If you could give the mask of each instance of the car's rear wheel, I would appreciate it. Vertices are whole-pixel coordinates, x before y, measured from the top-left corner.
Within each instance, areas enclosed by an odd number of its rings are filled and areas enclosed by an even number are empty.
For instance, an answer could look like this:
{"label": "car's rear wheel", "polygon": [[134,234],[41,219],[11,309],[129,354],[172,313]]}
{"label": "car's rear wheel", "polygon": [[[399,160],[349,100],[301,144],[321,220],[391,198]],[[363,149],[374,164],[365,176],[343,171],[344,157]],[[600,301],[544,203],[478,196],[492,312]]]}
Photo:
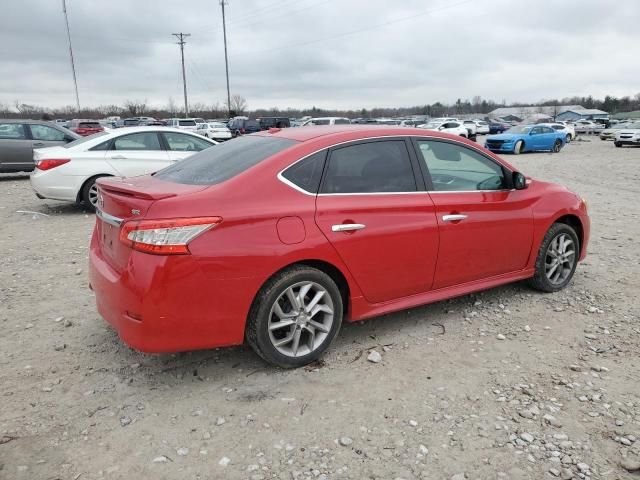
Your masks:
{"label": "car's rear wheel", "polygon": [[513,153],[515,154],[519,154],[522,153],[524,143],[522,140],[518,140],[515,144]]}
{"label": "car's rear wheel", "polygon": [[555,223],[548,231],[542,241],[536,260],[534,277],[530,281],[531,287],[544,292],[553,292],[563,289],[571,280],[575,271],[579,254],[579,242],[576,232],[571,226],[561,223]]}
{"label": "car's rear wheel", "polygon": [[556,140],[553,145],[552,150],[555,153],[561,152],[560,151],[562,147],[562,143],[560,140]]}
{"label": "car's rear wheel", "polygon": [[91,211],[95,211],[98,200],[98,194],[96,182],[97,179],[108,175],[98,175],[93,177],[92,177],[85,182],[81,190],[81,197],[82,201],[87,209]]}
{"label": "car's rear wheel", "polygon": [[250,310],[246,330],[246,339],[256,353],[269,363],[284,368],[297,368],[310,363],[320,358],[340,329],[343,315],[343,302],[339,289],[329,275],[317,269],[305,266],[295,266],[278,274],[267,282],[259,292]]}

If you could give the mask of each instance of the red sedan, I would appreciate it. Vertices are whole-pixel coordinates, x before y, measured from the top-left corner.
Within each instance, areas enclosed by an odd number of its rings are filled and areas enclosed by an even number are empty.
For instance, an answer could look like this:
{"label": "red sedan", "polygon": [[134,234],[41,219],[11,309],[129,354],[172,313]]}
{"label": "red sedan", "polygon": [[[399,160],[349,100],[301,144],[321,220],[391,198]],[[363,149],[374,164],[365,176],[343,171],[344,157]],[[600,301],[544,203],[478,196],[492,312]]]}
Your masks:
{"label": "red sedan", "polygon": [[297,367],[318,359],[338,333],[342,320],[356,321],[525,279],[535,288],[547,292],[559,291],[570,282],[578,261],[585,257],[590,224],[584,199],[562,186],[527,178],[499,157],[460,137],[410,128],[342,126],[276,129],[245,136],[204,151],[148,177],[99,179],[97,218],[90,251],[90,280],[100,313],[131,347],[148,352],[170,352],[241,344],[246,340],[267,362],[284,367]]}

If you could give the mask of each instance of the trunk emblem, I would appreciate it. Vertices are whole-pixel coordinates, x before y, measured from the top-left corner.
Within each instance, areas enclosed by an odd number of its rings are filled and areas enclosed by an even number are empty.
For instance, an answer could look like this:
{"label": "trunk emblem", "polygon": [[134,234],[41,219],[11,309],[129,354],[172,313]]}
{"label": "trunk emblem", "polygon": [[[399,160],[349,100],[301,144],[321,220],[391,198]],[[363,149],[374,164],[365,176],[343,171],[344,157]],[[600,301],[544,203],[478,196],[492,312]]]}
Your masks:
{"label": "trunk emblem", "polygon": [[138,209],[131,209],[131,214],[134,215],[140,215],[140,210]]}

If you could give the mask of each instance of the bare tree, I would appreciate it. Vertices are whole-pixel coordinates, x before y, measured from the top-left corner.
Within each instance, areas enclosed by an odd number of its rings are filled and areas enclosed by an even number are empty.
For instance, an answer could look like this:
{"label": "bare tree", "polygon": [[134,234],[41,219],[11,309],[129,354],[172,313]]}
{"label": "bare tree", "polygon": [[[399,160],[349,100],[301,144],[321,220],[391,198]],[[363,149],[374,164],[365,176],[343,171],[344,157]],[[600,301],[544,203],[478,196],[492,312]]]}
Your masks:
{"label": "bare tree", "polygon": [[237,114],[243,113],[248,109],[248,105],[246,99],[240,95],[235,94],[231,96],[230,105],[225,104],[230,112]]}
{"label": "bare tree", "polygon": [[139,116],[144,114],[147,110],[147,99],[143,100],[126,100],[124,103],[124,108],[133,116]]}

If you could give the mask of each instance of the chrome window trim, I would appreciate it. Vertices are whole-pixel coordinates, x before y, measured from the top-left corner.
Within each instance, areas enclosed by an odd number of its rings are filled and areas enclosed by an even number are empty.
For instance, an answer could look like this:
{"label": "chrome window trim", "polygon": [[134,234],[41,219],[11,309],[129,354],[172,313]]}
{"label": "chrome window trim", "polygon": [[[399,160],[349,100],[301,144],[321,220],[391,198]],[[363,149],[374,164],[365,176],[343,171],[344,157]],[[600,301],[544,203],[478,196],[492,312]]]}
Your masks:
{"label": "chrome window trim", "polygon": [[96,216],[100,218],[105,222],[113,226],[120,227],[124,221],[124,219],[119,218],[109,214],[103,211],[98,208],[96,208]]}
{"label": "chrome window trim", "polygon": [[[297,191],[310,196],[328,196],[365,195],[391,195],[428,194],[475,193],[506,192],[515,191],[515,189],[485,190],[451,191],[443,191],[429,190],[406,192],[383,192],[339,193],[313,193],[303,189],[287,179],[283,176],[283,172],[305,159],[323,150],[327,150],[340,145],[367,140],[401,138],[407,137],[411,138],[413,137],[439,140],[443,140],[469,148],[469,146],[461,142],[450,139],[442,139],[441,137],[423,136],[412,134],[400,134],[396,135],[378,136],[345,141],[321,148],[310,153],[290,164],[281,170],[276,176],[281,182]],[[500,163],[503,168],[507,167]]]}

